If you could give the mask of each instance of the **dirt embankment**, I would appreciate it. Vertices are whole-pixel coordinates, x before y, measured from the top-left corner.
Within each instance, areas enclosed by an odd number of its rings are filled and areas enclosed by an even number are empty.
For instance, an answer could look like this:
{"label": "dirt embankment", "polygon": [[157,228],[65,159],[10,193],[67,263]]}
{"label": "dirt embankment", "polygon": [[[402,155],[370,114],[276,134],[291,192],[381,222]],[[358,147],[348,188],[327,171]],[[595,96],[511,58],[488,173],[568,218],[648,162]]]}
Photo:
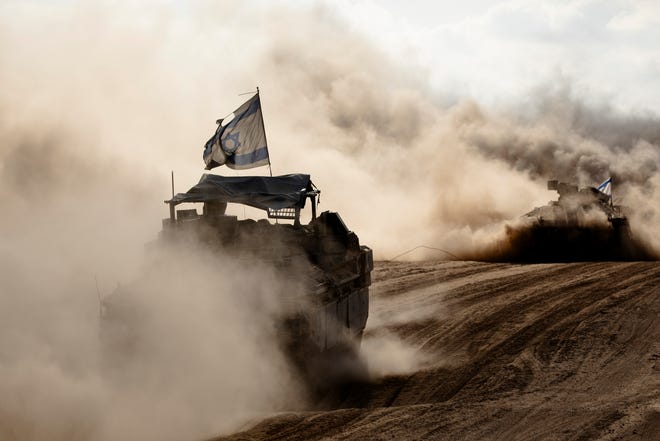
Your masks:
{"label": "dirt embankment", "polygon": [[426,439],[497,439],[508,440],[555,439],[585,440],[591,439],[660,440],[660,262],[543,264],[523,265],[462,262],[378,263],[375,268],[371,313],[366,338],[385,332],[393,333],[424,355],[427,363],[410,374],[389,376],[347,387],[333,409],[279,415],[256,423],[244,432],[223,438],[227,440]]}

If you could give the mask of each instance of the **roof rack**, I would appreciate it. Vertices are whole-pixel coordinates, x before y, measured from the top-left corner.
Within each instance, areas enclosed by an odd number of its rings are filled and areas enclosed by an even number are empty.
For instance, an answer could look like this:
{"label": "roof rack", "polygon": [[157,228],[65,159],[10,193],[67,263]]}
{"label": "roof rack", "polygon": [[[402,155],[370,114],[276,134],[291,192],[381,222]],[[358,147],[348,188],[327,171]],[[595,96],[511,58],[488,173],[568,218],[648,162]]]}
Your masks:
{"label": "roof rack", "polygon": [[300,209],[296,208],[290,208],[274,209],[268,208],[267,211],[268,218],[275,219],[290,219],[294,220],[299,217]]}

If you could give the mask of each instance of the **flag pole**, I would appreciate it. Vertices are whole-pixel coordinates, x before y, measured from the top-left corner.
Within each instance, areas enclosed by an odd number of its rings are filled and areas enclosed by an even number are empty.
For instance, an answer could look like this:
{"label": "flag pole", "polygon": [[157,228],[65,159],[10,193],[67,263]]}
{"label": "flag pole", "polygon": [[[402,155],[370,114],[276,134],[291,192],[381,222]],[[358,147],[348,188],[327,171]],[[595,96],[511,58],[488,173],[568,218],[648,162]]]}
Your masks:
{"label": "flag pole", "polygon": [[[268,143],[266,135],[265,125],[263,115],[263,106],[262,108],[261,103],[260,101],[261,112],[260,111],[262,126],[264,129],[264,139],[266,142],[266,148],[268,148]],[[270,159],[270,154],[268,154],[268,160],[269,172],[271,177],[273,176],[272,171],[272,169]],[[256,88],[259,99],[260,100],[260,93],[258,85]]]}

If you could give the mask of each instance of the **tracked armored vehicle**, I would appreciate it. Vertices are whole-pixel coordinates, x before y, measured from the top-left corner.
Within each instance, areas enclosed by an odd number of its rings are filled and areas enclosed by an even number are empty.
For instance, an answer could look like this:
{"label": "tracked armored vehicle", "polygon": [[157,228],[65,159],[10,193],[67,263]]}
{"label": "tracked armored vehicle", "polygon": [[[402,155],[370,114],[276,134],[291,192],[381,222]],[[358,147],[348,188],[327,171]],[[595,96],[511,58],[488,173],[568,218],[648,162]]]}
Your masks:
{"label": "tracked armored vehicle", "polygon": [[[368,316],[370,276],[373,266],[372,249],[360,244],[357,235],[348,229],[337,212],[324,211],[317,216],[317,204],[320,193],[306,173],[272,177],[253,176],[247,177],[225,177],[206,173],[197,184],[185,193],[179,193],[167,201],[170,217],[163,220],[162,229],[157,240],[149,245],[151,251],[183,241],[204,247],[213,253],[245,262],[257,262],[261,265],[269,265],[285,277],[300,280],[304,287],[304,298],[287,298],[288,292],[274,292],[282,301],[302,305],[289,309],[278,325],[283,346],[296,362],[304,365],[307,359],[359,344]],[[105,299],[102,306],[105,335],[111,344],[131,347],[130,320],[138,320],[122,300],[129,292],[131,287],[119,290]],[[267,216],[261,220],[243,219],[227,214],[227,204],[240,204],[262,210]],[[306,225],[301,221],[302,213],[307,205],[311,210],[311,219]],[[177,209],[179,204],[202,204],[201,211],[196,208]]]}
{"label": "tracked armored vehicle", "polygon": [[624,214],[621,206],[613,205],[611,196],[593,187],[587,187],[579,189],[577,185],[560,182],[556,180],[549,180],[548,185],[548,190],[555,190],[559,195],[558,200],[549,202],[549,204],[535,209],[524,216],[535,219],[539,225],[550,228],[573,227],[585,228],[600,224],[605,225],[609,223],[612,228],[618,231],[628,230],[628,223],[627,218]]}
{"label": "tracked armored vehicle", "polygon": [[555,190],[559,195],[558,200],[549,202],[546,206],[537,207],[522,217],[529,228],[516,231],[515,244],[516,260],[535,261],[580,261],[603,260],[627,260],[645,258],[645,254],[632,240],[628,220],[622,207],[612,204],[612,196],[594,187],[578,188],[577,185],[551,180],[548,183],[548,190]]}

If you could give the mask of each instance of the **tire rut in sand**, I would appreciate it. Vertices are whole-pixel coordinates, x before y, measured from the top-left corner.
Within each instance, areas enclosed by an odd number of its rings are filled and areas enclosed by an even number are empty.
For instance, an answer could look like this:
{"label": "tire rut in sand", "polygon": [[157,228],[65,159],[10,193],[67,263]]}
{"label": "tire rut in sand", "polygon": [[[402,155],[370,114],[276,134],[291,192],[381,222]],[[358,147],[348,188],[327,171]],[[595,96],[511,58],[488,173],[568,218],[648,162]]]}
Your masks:
{"label": "tire rut in sand", "polygon": [[[229,439],[623,439],[640,440],[660,439],[660,292],[660,264],[652,262],[525,265],[424,262],[418,275],[407,279],[405,272],[416,264],[378,263],[373,302],[375,314],[383,314],[367,332],[377,332],[382,328],[399,336],[402,340],[435,355],[435,364],[407,375],[389,376],[369,382],[350,385],[338,407],[350,408],[277,416]],[[388,309],[407,308],[406,313],[390,323],[386,320]]]}

